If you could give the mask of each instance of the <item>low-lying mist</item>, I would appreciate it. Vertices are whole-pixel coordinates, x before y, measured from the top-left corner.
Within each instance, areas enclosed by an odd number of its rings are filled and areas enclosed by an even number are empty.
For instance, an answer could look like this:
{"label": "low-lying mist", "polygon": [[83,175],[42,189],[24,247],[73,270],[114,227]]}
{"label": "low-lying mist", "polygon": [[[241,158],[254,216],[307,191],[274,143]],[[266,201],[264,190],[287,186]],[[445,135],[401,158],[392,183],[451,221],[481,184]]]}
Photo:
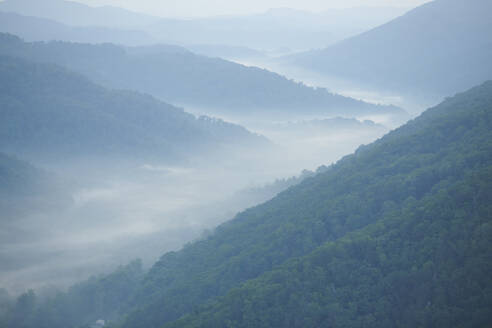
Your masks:
{"label": "low-lying mist", "polygon": [[[143,163],[142,165],[118,174],[108,173],[105,179],[102,172],[78,171],[70,175],[65,172],[65,179],[72,181],[63,192],[71,196],[67,199],[49,202],[57,206],[40,207],[33,204],[31,210],[15,213],[2,221],[4,235],[2,241],[0,256],[3,263],[0,276],[0,284],[16,294],[28,288],[36,288],[49,284],[65,287],[90,275],[108,271],[135,258],[142,258],[147,266],[165,252],[179,248],[184,243],[199,237],[202,232],[233,216],[238,211],[266,199],[236,196],[235,192],[253,183],[256,176],[247,177],[239,172],[237,177],[224,168],[199,168],[161,167]],[[26,207],[22,199],[15,207]],[[42,195],[43,198],[58,197],[58,195]],[[100,168],[109,172],[111,168]]]}
{"label": "low-lying mist", "polygon": [[[315,87],[324,87],[332,92],[349,97],[362,100],[366,102],[375,104],[394,105],[405,109],[411,116],[415,116],[419,114],[429,107],[436,104],[443,100],[439,97],[434,97],[415,94],[405,94],[399,93],[385,89],[378,88],[373,85],[369,85],[353,80],[336,76],[328,76],[315,71],[293,65],[286,62],[285,58],[273,56],[260,58],[259,57],[239,58],[227,58],[227,59],[240,64],[258,67],[273,71],[285,76],[296,81],[301,81],[308,86]],[[396,122],[392,122],[385,119],[379,122],[396,127],[404,123],[400,121]]]}
{"label": "low-lying mist", "polygon": [[147,268],[165,252],[179,249],[186,243],[205,236],[221,223],[232,218],[240,211],[268,200],[284,189],[302,179],[278,180],[300,175],[304,169],[315,171],[320,165],[327,165],[354,151],[359,145],[368,143],[380,137],[390,129],[376,122],[336,117],[318,118],[303,116],[283,121],[272,121],[260,118],[242,117],[222,118],[243,124],[250,130],[266,136],[274,146],[267,150],[246,148],[219,153],[181,165],[170,166],[159,162],[130,160],[126,162],[116,159],[78,161],[40,160],[29,158],[30,162],[45,169],[65,183],[55,194],[47,193],[38,197],[45,199],[45,206],[27,205],[20,199],[18,204],[10,204],[15,208],[29,207],[2,220],[3,230],[0,258],[3,264],[0,274],[0,286],[7,288],[14,295],[31,288],[41,290],[47,286],[63,288],[92,275],[106,273],[136,258],[141,258]]}

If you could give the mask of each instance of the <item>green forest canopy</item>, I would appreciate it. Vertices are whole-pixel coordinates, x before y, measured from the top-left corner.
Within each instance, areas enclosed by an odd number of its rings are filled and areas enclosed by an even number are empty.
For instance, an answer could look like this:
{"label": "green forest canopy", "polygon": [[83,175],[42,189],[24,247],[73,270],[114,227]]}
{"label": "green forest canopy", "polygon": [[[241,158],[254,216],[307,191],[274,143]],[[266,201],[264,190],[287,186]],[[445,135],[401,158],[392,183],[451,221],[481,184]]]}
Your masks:
{"label": "green forest canopy", "polygon": [[[492,82],[488,82],[447,100],[372,144],[363,147],[322,172],[283,192],[270,201],[240,213],[232,220],[218,227],[211,236],[186,246],[180,251],[165,254],[137,284],[120,309],[120,319],[113,322],[114,327],[380,327],[483,327],[491,324],[492,295],[490,274],[492,267],[490,251],[492,238]],[[64,311],[43,304],[30,307],[35,327],[78,327],[85,322],[56,322],[53,318],[64,318]]]}

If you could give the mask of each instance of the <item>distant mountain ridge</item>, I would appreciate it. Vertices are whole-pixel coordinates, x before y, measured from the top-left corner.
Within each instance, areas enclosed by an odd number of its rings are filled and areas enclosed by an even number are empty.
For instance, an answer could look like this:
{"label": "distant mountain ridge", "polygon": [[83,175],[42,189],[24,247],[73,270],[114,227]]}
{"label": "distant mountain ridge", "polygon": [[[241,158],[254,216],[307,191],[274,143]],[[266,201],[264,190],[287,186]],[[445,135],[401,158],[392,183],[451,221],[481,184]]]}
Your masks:
{"label": "distant mountain ridge", "polygon": [[140,158],[155,159],[166,162],[180,161],[205,155],[207,151],[219,151],[237,147],[266,146],[270,143],[265,138],[252,134],[242,127],[206,117],[196,118],[180,109],[157,100],[149,96],[129,91],[108,90],[91,82],[84,77],[52,64],[31,63],[21,59],[2,56],[0,63],[0,112],[3,119],[0,122],[0,150],[17,154],[33,154],[47,159],[51,156],[67,158],[90,157]]}
{"label": "distant mountain ridge", "polygon": [[165,35],[167,42],[187,45],[199,43],[215,45],[220,44],[226,44],[231,46],[244,47],[271,52],[275,52],[279,49],[284,49],[289,52],[305,50],[329,45],[383,23],[405,12],[403,8],[367,8],[358,8],[335,9],[317,13],[287,8],[272,8],[263,13],[242,15],[231,15],[211,17],[199,17],[187,20],[179,19],[162,19],[147,27],[146,31],[155,36]]}
{"label": "distant mountain ridge", "polygon": [[14,13],[0,12],[0,31],[6,33],[18,35],[28,41],[48,41],[57,40],[73,42],[98,43],[106,43],[110,42],[125,45],[142,45],[155,43],[156,40],[143,31],[118,29],[106,27],[75,27],[62,24],[52,20],[41,18],[21,15]]}
{"label": "distant mountain ridge", "polygon": [[111,6],[93,7],[73,1],[57,0],[5,0],[0,3],[0,11],[4,11],[15,12],[22,15],[39,17],[57,21],[72,26],[88,26],[128,28],[134,28],[147,25],[158,20],[159,18],[144,14],[137,13],[120,8]]}
{"label": "distant mountain ridge", "polygon": [[136,29],[147,32],[160,42],[184,45],[206,44],[211,45],[225,45],[271,51],[282,48],[298,51],[327,45],[385,22],[405,11],[405,9],[392,7],[369,8],[354,8],[333,10],[318,14],[286,8],[274,8],[259,14],[226,16],[198,17],[189,19],[156,17],[110,6],[95,7],[72,1],[56,0],[6,0],[0,3],[0,11],[6,11],[53,20],[71,26],[87,27],[91,26],[115,28]]}
{"label": "distant mountain ridge", "polygon": [[290,63],[302,66],[327,75],[340,77],[355,81],[371,88],[383,88],[387,90],[402,91],[411,94],[429,94],[443,97],[473,86],[492,78],[492,64],[489,59],[492,55],[492,2],[485,0],[435,0],[414,9],[404,15],[374,29],[343,41],[324,49],[304,53],[285,59]]}
{"label": "distant mountain ridge", "polygon": [[285,115],[290,113],[303,115],[316,114],[327,116],[347,116],[379,114],[402,116],[406,114],[403,110],[394,106],[376,105],[330,93],[325,89],[315,89],[293,81],[272,72],[254,67],[248,67],[216,58],[199,56],[176,47],[167,47],[162,51],[162,46],[137,48],[126,48],[108,44],[101,45],[75,44],[63,42],[35,43],[26,43],[12,35],[0,34],[0,54],[19,57],[38,62],[56,63],[83,74],[98,83],[111,88],[136,90],[150,94],[168,102],[232,113]]}

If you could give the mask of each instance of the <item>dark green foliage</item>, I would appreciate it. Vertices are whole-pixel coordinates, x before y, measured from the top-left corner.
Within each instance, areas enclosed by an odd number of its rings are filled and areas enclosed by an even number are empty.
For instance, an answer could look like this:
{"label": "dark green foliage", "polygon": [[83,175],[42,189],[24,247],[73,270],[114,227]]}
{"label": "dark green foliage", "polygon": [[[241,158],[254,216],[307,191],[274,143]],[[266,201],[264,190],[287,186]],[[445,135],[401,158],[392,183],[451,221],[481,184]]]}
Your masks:
{"label": "dark green foliage", "polygon": [[[463,323],[474,325],[470,318],[480,323],[489,314],[490,294],[484,287],[490,285],[489,266],[491,203],[490,183],[492,159],[492,81],[447,100],[401,128],[338,162],[324,172],[289,189],[268,202],[239,214],[235,219],[221,226],[209,238],[187,246],[182,251],[165,254],[148,273],[133,303],[134,309],[124,323],[124,327],[159,327],[184,315],[196,313],[178,324],[200,326],[206,322],[212,326],[311,326],[335,324],[340,327],[377,326],[427,326],[447,320],[458,327]],[[201,308],[208,301],[211,305]],[[484,294],[475,294],[480,289]]]}
{"label": "dark green foliage", "polygon": [[410,197],[401,207],[385,212],[380,220],[364,229],[350,234],[334,242],[326,243],[308,256],[293,260],[255,280],[249,281],[239,288],[233,290],[213,304],[166,327],[390,327],[485,327],[491,325],[492,293],[490,273],[492,269],[492,258],[490,252],[492,248],[492,206],[492,165],[466,175],[463,179],[418,200]]}
{"label": "dark green foliage", "polygon": [[7,34],[0,34],[0,54],[22,57],[33,61],[55,63],[86,75],[95,81],[109,87],[135,90],[151,94],[170,103],[183,103],[205,108],[245,114],[253,112],[260,113],[273,112],[277,114],[291,112],[308,114],[312,113],[361,114],[378,113],[405,114],[402,110],[395,107],[374,105],[330,93],[324,89],[315,89],[293,81],[272,72],[254,67],[248,67],[216,58],[209,58],[184,51],[180,48],[164,47],[160,46],[128,49],[109,44],[95,45],[60,42],[39,43],[24,43],[19,39]]}
{"label": "dark green foliage", "polygon": [[137,260],[126,266],[118,268],[115,272],[105,276],[95,277],[72,287],[66,292],[60,292],[41,301],[37,302],[33,291],[23,294],[18,298],[9,318],[9,328],[74,328],[95,323],[98,319],[111,320],[117,317],[124,311],[129,299],[134,292],[144,274],[142,268],[141,260]]}
{"label": "dark green foliage", "polygon": [[153,158],[170,161],[182,160],[191,155],[195,156],[208,149],[222,149],[227,146],[266,145],[266,140],[250,133],[242,127],[205,117],[196,118],[180,109],[158,101],[150,96],[128,91],[116,91],[104,89],[81,76],[54,65],[29,63],[23,60],[9,57],[0,57],[0,68],[0,150],[21,154],[26,153],[34,153],[44,157],[61,155],[65,159],[80,156],[116,156],[135,159],[140,157]]}

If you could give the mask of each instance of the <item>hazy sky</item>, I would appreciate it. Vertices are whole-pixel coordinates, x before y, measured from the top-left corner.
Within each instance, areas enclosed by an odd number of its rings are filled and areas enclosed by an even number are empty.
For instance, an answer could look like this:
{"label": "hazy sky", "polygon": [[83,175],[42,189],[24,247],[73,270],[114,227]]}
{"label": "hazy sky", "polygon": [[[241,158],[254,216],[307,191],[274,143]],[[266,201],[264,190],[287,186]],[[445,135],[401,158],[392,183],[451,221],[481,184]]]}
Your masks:
{"label": "hazy sky", "polygon": [[270,8],[286,7],[311,11],[321,11],[333,8],[343,8],[357,6],[388,6],[415,7],[430,0],[72,0],[92,5],[110,5],[122,7],[133,10],[163,16],[179,16],[183,17],[190,16],[203,16],[229,14],[238,14],[262,12]]}

